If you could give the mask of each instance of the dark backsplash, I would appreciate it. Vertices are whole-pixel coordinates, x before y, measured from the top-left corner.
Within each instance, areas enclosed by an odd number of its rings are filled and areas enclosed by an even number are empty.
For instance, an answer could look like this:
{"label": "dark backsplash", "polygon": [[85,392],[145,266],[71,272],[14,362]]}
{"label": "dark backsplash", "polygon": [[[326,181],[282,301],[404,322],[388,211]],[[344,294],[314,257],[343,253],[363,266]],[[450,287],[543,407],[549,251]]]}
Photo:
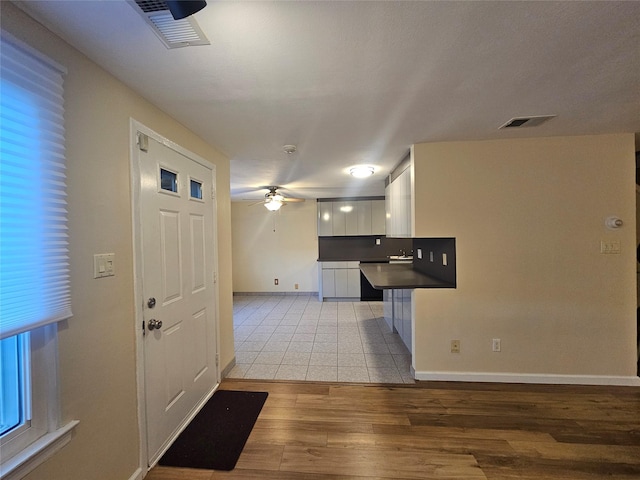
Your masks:
{"label": "dark backsplash", "polygon": [[[319,261],[387,261],[390,255],[400,255],[403,251],[408,255],[413,255],[413,269],[419,272],[456,285],[456,257],[455,238],[388,238],[384,236],[341,236],[337,237],[319,237]],[[447,255],[447,266],[443,265],[443,254]],[[418,259],[417,250],[422,249],[422,259]],[[433,252],[433,262],[429,261],[431,252]],[[376,239],[380,239],[380,245],[376,245]]]}
{"label": "dark backsplash", "polygon": [[[399,255],[402,249],[408,256],[411,252],[413,239],[409,238],[388,238],[379,235],[377,236],[356,236],[318,237],[319,249],[319,261],[386,261],[389,255]],[[380,239],[380,245],[376,245],[376,239]]]}
{"label": "dark backsplash", "polygon": [[[448,282],[456,286],[456,259],[455,238],[414,238],[412,247],[413,251],[413,269],[419,272]],[[443,265],[443,252],[447,257],[447,266]],[[418,259],[417,250],[422,249],[422,259]],[[430,255],[433,251],[433,262],[430,261]]]}

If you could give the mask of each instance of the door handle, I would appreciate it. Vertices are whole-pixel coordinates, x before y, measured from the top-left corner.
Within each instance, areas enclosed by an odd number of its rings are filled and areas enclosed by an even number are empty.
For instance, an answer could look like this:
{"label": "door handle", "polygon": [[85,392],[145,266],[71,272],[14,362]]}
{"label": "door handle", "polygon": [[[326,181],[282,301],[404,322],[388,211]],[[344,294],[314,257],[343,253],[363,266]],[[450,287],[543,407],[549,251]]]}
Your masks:
{"label": "door handle", "polygon": [[161,321],[154,319],[150,319],[148,322],[148,330],[151,331],[155,329],[161,329],[162,325],[162,321]]}

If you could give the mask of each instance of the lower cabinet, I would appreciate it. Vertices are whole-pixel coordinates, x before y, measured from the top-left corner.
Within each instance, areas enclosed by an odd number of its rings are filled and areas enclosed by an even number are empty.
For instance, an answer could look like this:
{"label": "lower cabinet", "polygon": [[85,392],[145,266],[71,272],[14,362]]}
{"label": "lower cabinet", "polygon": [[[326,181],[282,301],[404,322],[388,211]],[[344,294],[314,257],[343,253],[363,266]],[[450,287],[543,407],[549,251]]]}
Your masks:
{"label": "lower cabinet", "polygon": [[412,289],[390,289],[384,291],[383,304],[384,314],[384,318],[391,331],[398,334],[409,351],[411,352],[412,334],[412,329],[411,320],[412,316],[411,307],[411,301]]}
{"label": "lower cabinet", "polygon": [[351,261],[347,262],[321,262],[321,299],[328,298],[349,298],[360,299],[360,270],[358,261]]}
{"label": "lower cabinet", "polygon": [[384,289],[383,292],[383,311],[384,319],[389,329],[389,331],[393,332],[393,291],[395,290],[389,289]]}
{"label": "lower cabinet", "polygon": [[403,289],[402,292],[402,333],[401,337],[409,352],[412,352],[412,297],[412,289]]}

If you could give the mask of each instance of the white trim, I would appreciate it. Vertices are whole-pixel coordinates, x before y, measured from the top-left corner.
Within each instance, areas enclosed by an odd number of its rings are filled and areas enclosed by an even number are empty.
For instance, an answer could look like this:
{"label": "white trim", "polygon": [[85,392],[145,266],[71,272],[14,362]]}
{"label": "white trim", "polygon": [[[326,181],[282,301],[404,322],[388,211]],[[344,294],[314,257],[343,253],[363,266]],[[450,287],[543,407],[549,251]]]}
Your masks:
{"label": "white trim", "polygon": [[414,377],[416,380],[429,381],[481,382],[510,383],[545,384],[590,385],[629,386],[640,386],[640,377],[626,376],[571,375],[524,374],[506,373],[488,373],[466,372],[436,372],[420,371],[415,373]]}
{"label": "white trim", "polygon": [[[136,342],[136,374],[138,405],[138,432],[140,449],[139,454],[139,471],[145,476],[149,469],[148,447],[146,434],[147,428],[145,381],[144,346],[141,326],[143,321],[142,274],[143,270],[141,250],[142,228],[140,210],[140,172],[137,139],[138,132],[142,133],[171,149],[211,170],[212,174],[214,216],[217,223],[216,165],[167,139],[133,118],[130,118],[130,159],[132,238],[134,274],[134,293],[135,305],[134,326]],[[218,230],[216,222],[214,226],[214,266],[213,264],[215,308],[216,352],[219,356],[220,348],[219,302],[218,247]],[[198,412],[206,401],[197,406],[184,424],[167,444],[167,448]],[[218,387],[221,380],[220,366],[216,364],[216,384],[206,397],[207,401]]]}
{"label": "white trim", "polygon": [[3,480],[17,480],[22,478],[41,464],[51,457],[71,440],[73,429],[80,423],[75,419],[63,427],[52,432],[46,434],[6,462],[0,466],[0,477]]}

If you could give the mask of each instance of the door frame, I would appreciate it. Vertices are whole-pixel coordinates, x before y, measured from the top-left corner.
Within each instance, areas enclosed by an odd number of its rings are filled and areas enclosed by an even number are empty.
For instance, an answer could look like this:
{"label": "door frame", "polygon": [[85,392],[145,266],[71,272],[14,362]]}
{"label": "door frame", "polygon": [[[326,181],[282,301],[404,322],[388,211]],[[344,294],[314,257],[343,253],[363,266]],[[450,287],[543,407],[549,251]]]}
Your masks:
{"label": "door frame", "polygon": [[136,377],[138,409],[139,464],[140,480],[153,465],[149,465],[147,438],[147,429],[144,342],[142,327],[144,298],[142,298],[143,288],[142,235],[140,204],[141,192],[140,158],[138,154],[138,132],[143,134],[153,139],[193,161],[211,169],[212,173],[212,195],[214,214],[213,251],[213,272],[214,280],[213,284],[215,305],[213,322],[216,334],[216,353],[215,357],[216,383],[206,397],[194,410],[171,440],[170,445],[204,405],[217,389],[221,380],[221,375],[219,363],[220,341],[219,307],[218,260],[217,197],[216,192],[216,166],[205,159],[166,138],[134,119],[130,117],[130,161],[133,264],[134,316],[134,324],[136,355]]}

